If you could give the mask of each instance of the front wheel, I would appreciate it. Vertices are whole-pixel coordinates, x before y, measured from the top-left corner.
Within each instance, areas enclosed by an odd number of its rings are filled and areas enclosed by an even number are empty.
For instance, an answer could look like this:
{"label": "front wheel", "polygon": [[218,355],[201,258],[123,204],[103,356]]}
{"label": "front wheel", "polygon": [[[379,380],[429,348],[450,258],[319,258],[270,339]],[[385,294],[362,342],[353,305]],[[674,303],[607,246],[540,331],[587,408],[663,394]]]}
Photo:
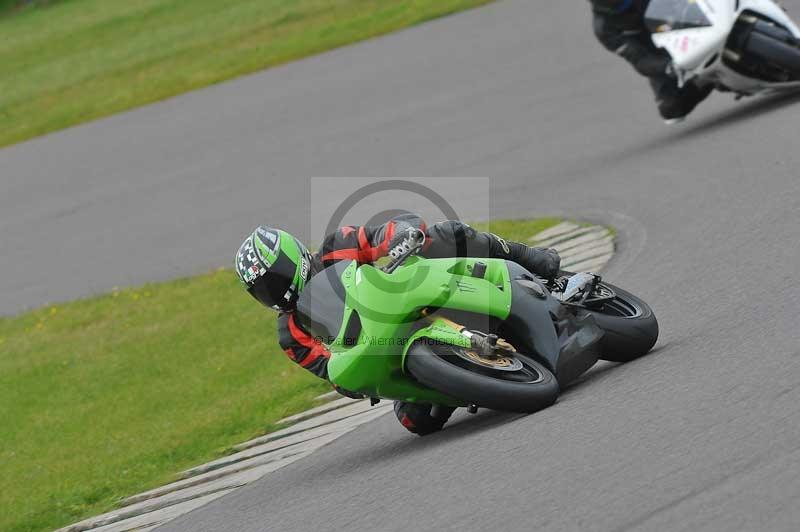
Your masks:
{"label": "front wheel", "polygon": [[624,290],[604,282],[599,286],[606,285],[615,293],[615,297],[605,301],[595,308],[587,309],[594,317],[597,324],[605,333],[601,343],[601,359],[617,362],[627,362],[642,356],[650,351],[657,341],[659,330],[658,322],[651,308],[643,300]]}
{"label": "front wheel", "polygon": [[459,400],[485,408],[512,412],[531,413],[550,406],[556,401],[559,391],[558,384],[553,374],[539,363],[518,353],[506,353],[496,358],[485,358],[470,348],[448,345],[432,345],[420,340],[411,346],[406,357],[406,369],[417,380],[427,386]]}

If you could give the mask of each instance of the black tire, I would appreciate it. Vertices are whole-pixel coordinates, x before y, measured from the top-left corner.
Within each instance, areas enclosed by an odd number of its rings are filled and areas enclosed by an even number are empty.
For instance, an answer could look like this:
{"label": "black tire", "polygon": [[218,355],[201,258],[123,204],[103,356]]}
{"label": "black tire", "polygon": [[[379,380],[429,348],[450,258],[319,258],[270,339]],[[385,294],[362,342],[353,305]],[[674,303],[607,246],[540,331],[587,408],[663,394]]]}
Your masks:
{"label": "black tire", "polygon": [[589,311],[594,317],[598,325],[605,333],[601,343],[601,359],[616,362],[627,362],[642,356],[650,351],[658,339],[659,329],[657,320],[651,308],[644,301],[623,289],[607,283],[602,282],[616,293],[616,297],[598,309]]}
{"label": "black tire", "polygon": [[466,362],[453,351],[461,348],[456,346],[430,345],[426,342],[418,342],[410,347],[406,360],[406,369],[416,379],[423,384],[449,396],[480,407],[511,412],[530,413],[546,408],[555,402],[559,393],[558,384],[553,374],[546,368],[537,362],[516,352],[512,357],[522,363],[524,369],[517,372],[505,372],[497,370],[488,370]]}
{"label": "black tire", "polygon": [[750,35],[747,43],[746,50],[747,54],[754,56],[766,63],[773,65],[790,73],[793,79],[800,79],[800,47],[779,40],[774,37],[758,31],[753,31]]}

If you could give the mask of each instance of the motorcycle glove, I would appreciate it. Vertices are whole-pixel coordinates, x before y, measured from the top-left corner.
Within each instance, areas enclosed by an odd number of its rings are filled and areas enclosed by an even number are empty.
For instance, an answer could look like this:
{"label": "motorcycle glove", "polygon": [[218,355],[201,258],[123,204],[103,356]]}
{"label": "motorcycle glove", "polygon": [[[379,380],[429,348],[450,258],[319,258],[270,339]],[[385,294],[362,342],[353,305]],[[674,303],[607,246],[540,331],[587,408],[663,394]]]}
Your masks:
{"label": "motorcycle glove", "polygon": [[387,253],[393,260],[395,260],[413,250],[416,254],[421,248],[421,244],[424,243],[425,235],[423,231],[416,228],[410,227],[395,234],[389,243]]}

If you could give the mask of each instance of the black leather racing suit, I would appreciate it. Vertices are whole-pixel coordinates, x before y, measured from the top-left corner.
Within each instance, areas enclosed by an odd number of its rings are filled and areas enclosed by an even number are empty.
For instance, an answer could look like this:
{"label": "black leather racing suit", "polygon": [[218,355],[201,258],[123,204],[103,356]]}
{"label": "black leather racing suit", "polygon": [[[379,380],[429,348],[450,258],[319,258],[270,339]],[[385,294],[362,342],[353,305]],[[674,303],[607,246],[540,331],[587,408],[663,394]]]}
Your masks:
{"label": "black leather racing suit", "polygon": [[653,44],[651,36],[644,23],[644,15],[650,0],[591,0],[593,12],[593,23],[595,35],[605,48],[624,58],[642,75],[649,78],[661,116],[665,119],[677,119],[687,116],[712,90],[710,86],[701,88],[690,82],[682,88],[678,87],[676,79],[671,73],[671,59],[667,52],[658,48]]}
{"label": "black leather racing suit", "polygon": [[[447,221],[435,224],[429,228],[417,215],[403,215],[379,226],[351,226],[343,227],[325,238],[321,247],[312,259],[312,276],[340,260],[354,260],[361,264],[372,263],[387,255],[396,240],[400,240],[409,229],[420,229],[426,233],[426,243],[420,255],[430,258],[438,258],[460,256],[501,258],[517,262],[532,272],[545,277],[551,277],[557,274],[561,260],[555,250],[529,247],[523,244],[506,241],[490,233],[480,232],[465,224],[457,221]],[[278,323],[279,343],[290,359],[322,378],[327,379],[327,364],[330,354],[325,346],[303,329],[293,312],[279,314]],[[405,403],[397,401],[395,405],[395,412],[399,420],[409,431],[422,435],[440,430],[454,410],[440,406]],[[351,395],[346,391],[338,390],[345,395]]]}

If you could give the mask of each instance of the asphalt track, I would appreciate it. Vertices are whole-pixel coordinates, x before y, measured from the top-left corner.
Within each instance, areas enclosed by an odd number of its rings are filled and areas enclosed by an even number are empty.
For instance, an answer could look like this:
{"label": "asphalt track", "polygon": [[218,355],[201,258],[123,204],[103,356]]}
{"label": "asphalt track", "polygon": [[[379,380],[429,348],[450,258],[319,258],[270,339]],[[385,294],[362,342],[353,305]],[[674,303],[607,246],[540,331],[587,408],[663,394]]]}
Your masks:
{"label": "asphalt track", "polygon": [[[565,392],[555,406],[530,417],[483,412],[457,417],[443,433],[422,439],[409,435],[389,415],[358,429],[313,455],[165,526],[163,530],[219,531],[562,530],[746,530],[800,530],[800,339],[797,278],[800,200],[798,129],[800,98],[788,97],[737,102],[717,94],[683,125],[667,128],[657,119],[646,83],[593,41],[585,2],[505,1],[0,151],[1,309],[6,313],[119,285],[191,273],[227,263],[242,234],[264,218],[285,220],[301,233],[308,224],[308,176],[489,176],[491,215],[570,214],[610,222],[620,229],[620,252],[606,276],[653,302],[663,333],[654,354],[624,366],[603,365]],[[793,15],[800,16],[800,1],[785,2]]]}

